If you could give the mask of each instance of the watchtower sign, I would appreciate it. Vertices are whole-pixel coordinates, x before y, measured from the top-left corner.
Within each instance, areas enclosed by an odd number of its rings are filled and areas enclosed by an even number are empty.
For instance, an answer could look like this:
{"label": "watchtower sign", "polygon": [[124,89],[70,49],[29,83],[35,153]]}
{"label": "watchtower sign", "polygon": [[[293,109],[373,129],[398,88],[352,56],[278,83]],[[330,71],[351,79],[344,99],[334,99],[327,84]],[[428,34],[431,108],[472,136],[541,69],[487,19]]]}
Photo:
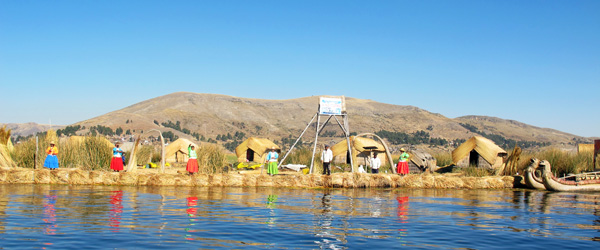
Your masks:
{"label": "watchtower sign", "polygon": [[344,100],[343,96],[341,97],[320,97],[319,104],[319,114],[324,115],[341,115],[344,110],[345,112],[344,104]]}

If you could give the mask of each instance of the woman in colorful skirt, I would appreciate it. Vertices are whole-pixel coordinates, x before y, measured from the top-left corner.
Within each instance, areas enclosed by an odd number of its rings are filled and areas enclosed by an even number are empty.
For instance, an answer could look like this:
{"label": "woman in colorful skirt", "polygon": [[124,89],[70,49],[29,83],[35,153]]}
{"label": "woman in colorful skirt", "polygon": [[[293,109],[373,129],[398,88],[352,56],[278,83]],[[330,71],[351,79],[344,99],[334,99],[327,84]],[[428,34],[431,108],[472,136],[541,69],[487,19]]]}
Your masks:
{"label": "woman in colorful skirt", "polygon": [[197,172],[198,172],[197,154],[195,150],[195,146],[191,144],[188,147],[188,153],[189,159],[187,163],[186,169],[189,173],[191,175]]}
{"label": "woman in colorful skirt", "polygon": [[398,164],[397,165],[397,173],[403,175],[405,175],[409,173],[409,168],[408,164],[409,154],[405,152],[405,150],[406,149],[402,148],[400,149],[401,153]]}
{"label": "woman in colorful skirt", "polygon": [[52,141],[46,151],[47,155],[47,156],[44,163],[44,167],[48,168],[51,170],[57,169],[59,167],[58,163],[58,159],[57,156],[59,152],[58,148],[56,147],[54,142]]}
{"label": "woman in colorful skirt", "polygon": [[277,169],[278,161],[278,154],[276,151],[275,147],[272,147],[271,152],[268,153],[267,158],[268,162],[267,173],[272,176],[278,174],[278,167]]}
{"label": "woman in colorful skirt", "polygon": [[115,142],[115,146],[113,149],[113,156],[111,161],[110,168],[111,169],[116,172],[118,172],[124,169],[124,166],[122,158],[124,153],[124,152],[120,147],[120,145],[118,141],[116,144]]}

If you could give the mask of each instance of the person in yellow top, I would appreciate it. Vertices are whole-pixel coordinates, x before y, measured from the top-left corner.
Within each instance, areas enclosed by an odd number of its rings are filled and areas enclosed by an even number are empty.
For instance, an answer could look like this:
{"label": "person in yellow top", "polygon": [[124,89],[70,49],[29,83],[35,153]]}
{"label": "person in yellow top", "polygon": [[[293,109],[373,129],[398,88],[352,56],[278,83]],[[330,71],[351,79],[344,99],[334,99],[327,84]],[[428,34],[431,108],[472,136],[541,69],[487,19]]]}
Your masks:
{"label": "person in yellow top", "polygon": [[50,141],[50,145],[46,150],[46,152],[47,156],[45,160],[44,165],[45,168],[49,168],[51,170],[57,169],[59,167],[58,160],[57,156],[59,152],[58,148],[55,145],[54,141]]}

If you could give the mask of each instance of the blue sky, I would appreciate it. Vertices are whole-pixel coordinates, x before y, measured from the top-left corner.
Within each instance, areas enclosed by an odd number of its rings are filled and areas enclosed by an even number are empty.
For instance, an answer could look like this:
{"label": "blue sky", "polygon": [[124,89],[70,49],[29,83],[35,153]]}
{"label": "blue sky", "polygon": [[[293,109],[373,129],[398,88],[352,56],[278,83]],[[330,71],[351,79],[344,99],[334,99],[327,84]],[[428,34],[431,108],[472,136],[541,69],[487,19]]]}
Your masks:
{"label": "blue sky", "polygon": [[289,99],[315,95],[340,95],[400,105],[411,105],[452,118],[465,115],[484,115],[516,120],[536,126],[556,129],[582,136],[600,136],[600,1],[478,1],[238,1],[26,1],[0,0],[0,123],[38,122],[67,125],[107,113],[148,99],[178,91],[222,94],[250,98]]}

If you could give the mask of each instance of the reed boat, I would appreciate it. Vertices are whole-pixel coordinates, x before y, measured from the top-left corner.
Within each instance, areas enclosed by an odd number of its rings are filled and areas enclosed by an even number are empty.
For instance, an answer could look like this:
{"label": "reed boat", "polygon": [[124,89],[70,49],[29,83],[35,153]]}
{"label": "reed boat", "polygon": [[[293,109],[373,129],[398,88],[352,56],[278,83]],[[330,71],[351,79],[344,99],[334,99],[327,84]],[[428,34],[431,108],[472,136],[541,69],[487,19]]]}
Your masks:
{"label": "reed boat", "polygon": [[543,167],[543,182],[546,189],[552,191],[583,191],[587,192],[592,191],[600,191],[600,172],[584,173],[563,178],[558,178],[553,175],[551,171],[551,167],[548,161],[544,160],[545,161],[540,162],[540,166]]}
{"label": "reed boat", "polygon": [[540,161],[536,158],[532,158],[531,161],[530,165],[526,168],[525,173],[524,180],[527,187],[531,189],[543,190],[547,190],[543,183],[542,177],[538,175],[535,173],[539,171],[535,171],[539,168]]}

